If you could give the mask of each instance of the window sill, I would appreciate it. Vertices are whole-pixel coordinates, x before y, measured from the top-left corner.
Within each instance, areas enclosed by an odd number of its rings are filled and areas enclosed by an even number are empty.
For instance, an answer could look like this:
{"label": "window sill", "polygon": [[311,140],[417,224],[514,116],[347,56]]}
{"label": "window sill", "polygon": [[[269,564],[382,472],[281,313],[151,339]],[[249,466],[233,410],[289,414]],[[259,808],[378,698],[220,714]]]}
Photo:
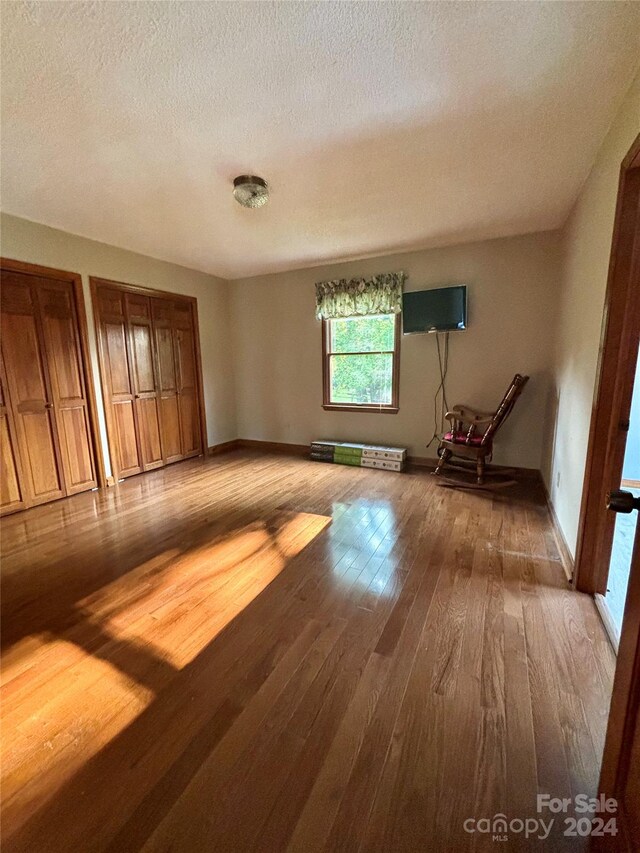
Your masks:
{"label": "window sill", "polygon": [[397,414],[400,408],[396,406],[382,406],[360,405],[325,404],[324,404],[322,409],[330,411],[360,412],[385,414]]}

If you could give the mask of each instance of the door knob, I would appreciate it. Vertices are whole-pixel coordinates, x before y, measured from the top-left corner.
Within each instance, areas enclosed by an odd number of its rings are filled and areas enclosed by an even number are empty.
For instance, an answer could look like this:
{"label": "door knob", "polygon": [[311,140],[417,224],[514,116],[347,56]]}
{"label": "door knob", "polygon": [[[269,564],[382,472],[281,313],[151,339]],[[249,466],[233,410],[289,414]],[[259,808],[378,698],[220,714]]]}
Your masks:
{"label": "door knob", "polygon": [[607,493],[606,507],[614,512],[625,513],[630,513],[634,510],[640,510],[640,498],[636,498],[632,493],[622,490],[613,490]]}
{"label": "door knob", "polygon": [[44,404],[46,409],[51,409],[53,408],[53,404],[51,403],[46,403]]}

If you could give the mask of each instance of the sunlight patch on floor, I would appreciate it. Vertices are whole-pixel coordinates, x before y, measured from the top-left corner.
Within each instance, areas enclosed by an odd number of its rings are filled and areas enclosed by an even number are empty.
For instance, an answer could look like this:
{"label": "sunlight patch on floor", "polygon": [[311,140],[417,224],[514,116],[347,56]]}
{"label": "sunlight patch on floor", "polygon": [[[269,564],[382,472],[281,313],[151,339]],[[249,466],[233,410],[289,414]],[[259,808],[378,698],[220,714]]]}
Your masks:
{"label": "sunlight patch on floor", "polygon": [[[33,803],[41,804],[150,705],[158,693],[235,619],[331,521],[330,517],[304,513],[279,513],[272,521],[251,523],[216,541],[163,552],[78,602],[73,609],[73,626],[60,638],[45,634],[26,637],[3,655],[3,791],[5,828],[13,832],[18,813],[22,822],[30,813]],[[28,691],[23,685],[28,675]]]}
{"label": "sunlight patch on floor", "polygon": [[136,718],[153,699],[153,691],[132,680],[105,660],[98,659],[66,641],[53,639],[44,644],[48,657],[66,662],[64,670],[48,678],[45,670],[38,684],[19,702],[3,703],[2,774],[3,824],[7,831],[14,827],[15,815],[20,814],[21,824],[30,812],[31,803],[40,805],[69,779],[89,760]]}
{"label": "sunlight patch on floor", "polygon": [[190,569],[182,578],[182,583],[174,590],[170,601],[166,600],[166,594],[160,594],[158,604],[149,610],[149,614],[157,626],[146,626],[144,638],[152,638],[155,645],[163,650],[164,658],[179,670],[187,665],[282,572],[289,562],[308,545],[330,523],[330,518],[298,512],[269,530],[266,526],[238,532],[212,548],[202,547],[197,553]]}

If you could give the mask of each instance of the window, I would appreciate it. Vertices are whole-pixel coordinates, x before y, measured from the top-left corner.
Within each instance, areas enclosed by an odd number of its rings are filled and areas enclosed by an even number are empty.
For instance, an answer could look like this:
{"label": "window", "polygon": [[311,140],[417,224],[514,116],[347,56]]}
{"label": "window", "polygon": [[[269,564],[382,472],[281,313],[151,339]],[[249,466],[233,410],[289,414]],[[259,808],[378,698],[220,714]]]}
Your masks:
{"label": "window", "polygon": [[325,409],[353,411],[369,411],[393,413],[398,412],[399,358],[400,314],[372,315],[323,320],[323,377],[324,395],[323,404]]}

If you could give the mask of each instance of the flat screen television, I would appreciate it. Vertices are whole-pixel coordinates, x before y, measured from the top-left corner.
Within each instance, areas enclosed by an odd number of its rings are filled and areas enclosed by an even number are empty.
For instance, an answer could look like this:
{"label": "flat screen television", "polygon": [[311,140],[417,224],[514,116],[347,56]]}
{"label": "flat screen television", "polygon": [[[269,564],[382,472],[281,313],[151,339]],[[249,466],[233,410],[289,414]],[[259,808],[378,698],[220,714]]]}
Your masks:
{"label": "flat screen television", "polygon": [[442,331],[465,330],[467,325],[467,289],[464,285],[403,293],[403,334],[416,334]]}

